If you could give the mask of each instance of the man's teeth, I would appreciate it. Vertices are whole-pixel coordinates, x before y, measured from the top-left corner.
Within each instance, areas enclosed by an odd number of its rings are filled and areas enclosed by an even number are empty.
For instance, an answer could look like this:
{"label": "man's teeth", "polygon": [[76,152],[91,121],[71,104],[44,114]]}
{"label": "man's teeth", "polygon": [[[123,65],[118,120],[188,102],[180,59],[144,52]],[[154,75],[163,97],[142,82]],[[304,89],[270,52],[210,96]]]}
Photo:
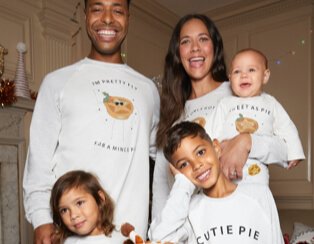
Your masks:
{"label": "man's teeth", "polygon": [[116,32],[112,30],[101,30],[97,32],[99,33],[97,34],[104,35],[111,35],[112,36],[116,34]]}

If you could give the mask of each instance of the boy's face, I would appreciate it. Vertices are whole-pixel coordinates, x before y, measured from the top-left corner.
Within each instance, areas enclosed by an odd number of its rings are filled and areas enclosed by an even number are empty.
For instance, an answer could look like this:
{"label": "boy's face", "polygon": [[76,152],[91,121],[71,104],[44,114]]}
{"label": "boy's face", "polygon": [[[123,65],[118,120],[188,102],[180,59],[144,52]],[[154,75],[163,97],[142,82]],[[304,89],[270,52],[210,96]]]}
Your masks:
{"label": "boy's face", "polygon": [[269,70],[265,68],[265,62],[263,58],[257,53],[253,51],[247,51],[237,54],[232,62],[229,77],[231,82],[231,86],[233,91],[237,96],[242,97],[250,97],[257,96],[261,94],[263,89],[263,85],[267,83],[269,78],[270,74]]}
{"label": "boy's face", "polygon": [[187,137],[182,140],[180,145],[171,157],[173,165],[192,182],[196,186],[203,189],[205,194],[209,192],[215,185],[217,181],[220,174],[219,162],[220,146],[217,140],[214,140],[212,144],[208,141],[198,136],[194,137]]}

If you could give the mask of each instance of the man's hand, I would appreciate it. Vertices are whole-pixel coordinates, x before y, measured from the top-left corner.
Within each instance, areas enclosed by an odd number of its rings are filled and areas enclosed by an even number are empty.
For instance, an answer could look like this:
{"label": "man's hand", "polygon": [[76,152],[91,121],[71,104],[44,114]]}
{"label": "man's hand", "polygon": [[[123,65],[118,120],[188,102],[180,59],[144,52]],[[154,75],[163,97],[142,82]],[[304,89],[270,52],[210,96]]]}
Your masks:
{"label": "man's hand", "polygon": [[221,167],[226,177],[231,180],[236,179],[242,179],[242,169],[246,162],[248,158],[249,153],[251,149],[251,145],[252,143],[250,134],[243,133],[236,136],[231,139],[222,141],[221,146],[221,154],[220,159]]}
{"label": "man's hand", "polygon": [[50,224],[45,224],[40,226],[35,229],[34,234],[34,244],[52,244],[52,239],[54,231],[54,226],[51,222]]}

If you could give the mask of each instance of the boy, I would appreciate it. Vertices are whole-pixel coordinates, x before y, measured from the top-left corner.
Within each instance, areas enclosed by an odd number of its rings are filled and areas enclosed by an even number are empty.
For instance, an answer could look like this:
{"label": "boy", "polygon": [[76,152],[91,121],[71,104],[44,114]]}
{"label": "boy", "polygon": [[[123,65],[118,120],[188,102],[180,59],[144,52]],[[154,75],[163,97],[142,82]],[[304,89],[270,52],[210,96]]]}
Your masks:
{"label": "boy", "polygon": [[[204,244],[208,243],[219,244],[231,243],[238,244],[260,243],[265,244],[278,244],[283,243],[283,238],[281,233],[278,215],[273,197],[268,187],[262,184],[248,184],[242,183],[237,185],[227,179],[220,169],[219,157],[221,150],[218,140],[212,140],[200,125],[192,122],[182,122],[171,128],[167,134],[167,141],[163,151],[165,155],[175,176],[175,182],[165,206],[160,215],[151,224],[149,234],[151,240],[159,240],[183,243],[193,243]],[[195,188],[201,189],[194,195]]]}
{"label": "boy", "polygon": [[[278,101],[270,95],[263,92],[263,87],[268,82],[270,75],[267,59],[264,54],[257,50],[250,48],[239,51],[233,58],[231,64],[229,77],[234,96],[227,97],[221,100],[213,116],[213,121],[206,128],[212,138],[219,138],[219,140],[229,139],[241,133],[247,133],[252,134],[252,144],[254,144],[254,138],[253,134],[266,135],[264,136],[277,135],[285,140],[287,147],[288,157],[286,161],[282,162],[276,162],[273,158],[262,157],[262,162],[250,157],[243,168],[243,172],[232,171],[230,178],[237,178],[232,176],[243,175],[242,180],[250,182],[255,182],[268,184],[269,180],[268,164],[276,163],[284,167],[289,169],[296,166],[301,160],[305,158],[297,129],[287,113]],[[269,154],[264,150],[270,150],[262,145],[258,148],[261,156]]]}

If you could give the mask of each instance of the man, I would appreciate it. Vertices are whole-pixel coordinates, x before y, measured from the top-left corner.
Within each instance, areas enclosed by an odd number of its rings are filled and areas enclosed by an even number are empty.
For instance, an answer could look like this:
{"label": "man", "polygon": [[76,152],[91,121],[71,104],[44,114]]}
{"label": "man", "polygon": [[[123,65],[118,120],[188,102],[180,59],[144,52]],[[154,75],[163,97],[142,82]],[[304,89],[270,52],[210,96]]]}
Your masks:
{"label": "man", "polygon": [[154,83],[123,63],[121,56],[121,46],[128,30],[129,8],[130,1],[124,0],[85,0],[86,27],[88,35],[91,41],[91,50],[88,57],[74,64],[51,73],[46,76],[41,86],[34,111],[30,131],[30,145],[24,175],[24,202],[27,218],[35,228],[35,243],[51,243],[51,237],[54,230],[49,205],[50,194],[52,186],[57,178],[70,170],[80,169],[96,173],[103,186],[115,202],[115,223],[118,228],[122,222],[131,222],[141,235],[145,236],[148,218],[149,194],[149,155],[154,157],[155,151],[155,131],[159,116],[159,95]]}

